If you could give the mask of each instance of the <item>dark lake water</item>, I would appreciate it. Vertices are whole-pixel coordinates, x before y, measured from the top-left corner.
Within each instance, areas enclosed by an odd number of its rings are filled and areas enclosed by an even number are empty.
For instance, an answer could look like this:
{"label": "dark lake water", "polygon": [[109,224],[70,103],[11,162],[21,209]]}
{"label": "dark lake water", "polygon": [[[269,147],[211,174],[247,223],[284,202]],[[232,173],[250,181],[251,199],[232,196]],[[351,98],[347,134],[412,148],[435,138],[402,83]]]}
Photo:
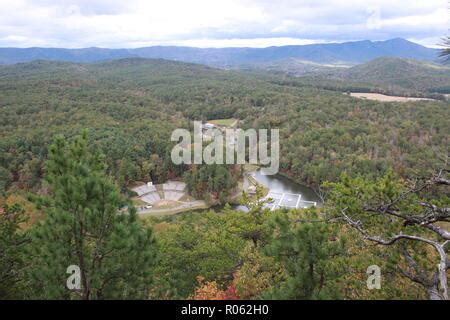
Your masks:
{"label": "dark lake water", "polygon": [[272,191],[284,192],[285,193],[302,194],[302,200],[319,202],[321,201],[319,197],[314,190],[308,187],[301,184],[297,183],[290,179],[284,176],[280,175],[274,175],[268,176],[264,175],[259,171],[257,171],[252,174],[258,182],[262,183]]}

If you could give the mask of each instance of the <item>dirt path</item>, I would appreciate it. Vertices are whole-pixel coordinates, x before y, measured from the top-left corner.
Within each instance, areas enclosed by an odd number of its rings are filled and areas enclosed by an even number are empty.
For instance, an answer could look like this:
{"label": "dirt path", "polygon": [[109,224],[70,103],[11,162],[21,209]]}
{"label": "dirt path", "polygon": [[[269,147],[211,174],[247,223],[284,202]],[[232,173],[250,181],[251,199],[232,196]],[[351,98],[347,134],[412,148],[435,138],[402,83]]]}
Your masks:
{"label": "dirt path", "polygon": [[165,216],[172,215],[186,211],[196,210],[201,209],[205,209],[209,208],[209,207],[205,201],[201,200],[196,200],[194,201],[180,203],[182,204],[178,206],[173,208],[159,209],[146,209],[138,211],[139,216],[140,215]]}

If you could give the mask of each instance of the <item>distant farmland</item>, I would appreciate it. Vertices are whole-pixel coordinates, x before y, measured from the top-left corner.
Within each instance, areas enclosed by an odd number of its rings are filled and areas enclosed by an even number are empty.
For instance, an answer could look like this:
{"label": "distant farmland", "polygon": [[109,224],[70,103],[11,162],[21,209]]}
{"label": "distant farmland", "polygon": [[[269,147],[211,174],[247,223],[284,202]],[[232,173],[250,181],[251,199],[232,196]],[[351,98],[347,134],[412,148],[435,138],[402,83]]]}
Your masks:
{"label": "distant farmland", "polygon": [[351,93],[350,95],[353,97],[366,99],[379,101],[386,102],[398,102],[419,101],[431,101],[435,99],[423,98],[408,97],[394,96],[390,96],[382,94],[374,93]]}

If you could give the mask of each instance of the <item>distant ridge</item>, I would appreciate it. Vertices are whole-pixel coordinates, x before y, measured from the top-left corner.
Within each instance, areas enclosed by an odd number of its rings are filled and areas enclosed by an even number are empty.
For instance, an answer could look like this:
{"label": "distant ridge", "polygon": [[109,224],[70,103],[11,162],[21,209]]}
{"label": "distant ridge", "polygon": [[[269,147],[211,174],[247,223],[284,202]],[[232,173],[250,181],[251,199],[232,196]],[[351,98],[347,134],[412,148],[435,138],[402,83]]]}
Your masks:
{"label": "distant ridge", "polygon": [[254,63],[264,63],[293,58],[319,63],[330,64],[342,63],[359,64],[381,57],[393,57],[413,59],[425,61],[436,61],[438,57],[438,50],[425,47],[401,38],[382,41],[371,41],[367,40],[341,43],[284,46],[261,48],[203,48],[168,46],[156,46],[131,49],[120,49],[90,48],[76,49],[54,48],[0,48],[0,64],[11,64],[36,60],[52,60],[85,63],[134,57],[151,58],[158,58],[203,64],[219,67],[237,67]]}

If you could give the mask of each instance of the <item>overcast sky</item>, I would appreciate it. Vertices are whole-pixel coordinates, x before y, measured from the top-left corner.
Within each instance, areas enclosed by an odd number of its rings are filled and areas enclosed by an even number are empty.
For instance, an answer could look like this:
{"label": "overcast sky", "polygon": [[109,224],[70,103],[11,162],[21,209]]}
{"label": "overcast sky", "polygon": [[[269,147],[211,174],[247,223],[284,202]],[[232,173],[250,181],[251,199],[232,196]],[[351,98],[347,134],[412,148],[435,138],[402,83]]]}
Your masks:
{"label": "overcast sky", "polygon": [[444,35],[448,34],[448,21],[449,5],[447,0],[259,0],[75,0],[0,0],[0,47],[61,47],[76,48],[93,46],[115,48],[124,48],[157,45],[182,45],[204,47],[220,47],[241,46],[262,47],[274,45],[301,44],[369,39],[380,40],[401,37],[429,46],[435,46]]}

